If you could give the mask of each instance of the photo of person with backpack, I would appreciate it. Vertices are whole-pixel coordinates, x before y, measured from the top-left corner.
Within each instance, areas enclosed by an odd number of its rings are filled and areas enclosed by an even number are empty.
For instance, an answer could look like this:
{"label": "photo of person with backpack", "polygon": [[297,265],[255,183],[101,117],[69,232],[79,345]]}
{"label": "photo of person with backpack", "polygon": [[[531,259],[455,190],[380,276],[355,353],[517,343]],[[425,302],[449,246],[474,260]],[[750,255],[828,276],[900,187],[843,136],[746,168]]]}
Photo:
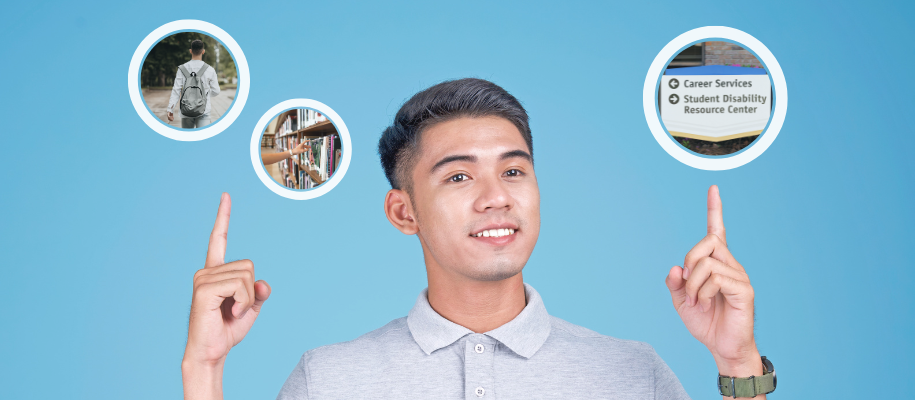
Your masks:
{"label": "photo of person with backpack", "polygon": [[164,123],[176,129],[193,129],[205,127],[219,120],[232,106],[236,93],[238,81],[237,68],[232,54],[216,38],[201,32],[177,32],[162,39],[151,49],[144,60],[140,78],[143,99],[151,113]]}
{"label": "photo of person with backpack", "polygon": [[181,116],[181,127],[185,129],[201,128],[211,123],[210,116],[211,105],[208,97],[216,97],[220,92],[216,74],[212,68],[201,60],[205,51],[203,40],[194,40],[190,47],[191,60],[179,67],[174,83],[167,110],[169,122],[174,120],[174,106],[178,103]]}

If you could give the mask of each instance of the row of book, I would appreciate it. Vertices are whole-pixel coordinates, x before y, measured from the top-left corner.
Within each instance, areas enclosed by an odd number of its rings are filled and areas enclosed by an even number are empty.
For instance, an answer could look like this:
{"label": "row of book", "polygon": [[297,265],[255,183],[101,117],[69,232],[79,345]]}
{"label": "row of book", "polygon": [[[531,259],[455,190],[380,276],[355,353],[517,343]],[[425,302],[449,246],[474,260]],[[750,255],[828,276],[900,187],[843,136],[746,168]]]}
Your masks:
{"label": "row of book", "polygon": [[278,136],[284,136],[305,128],[320,122],[327,121],[326,116],[314,110],[308,109],[296,109],[294,113],[287,113],[285,118],[282,123],[277,129],[276,134]]}
{"label": "row of book", "polygon": [[334,134],[317,138],[307,138],[294,135],[277,138],[275,143],[277,152],[281,152],[295,148],[304,141],[311,146],[311,151],[307,151],[294,157],[283,160],[278,165],[285,181],[284,186],[295,189],[309,189],[317,186],[331,178],[338,168],[342,155],[340,139],[338,134]]}

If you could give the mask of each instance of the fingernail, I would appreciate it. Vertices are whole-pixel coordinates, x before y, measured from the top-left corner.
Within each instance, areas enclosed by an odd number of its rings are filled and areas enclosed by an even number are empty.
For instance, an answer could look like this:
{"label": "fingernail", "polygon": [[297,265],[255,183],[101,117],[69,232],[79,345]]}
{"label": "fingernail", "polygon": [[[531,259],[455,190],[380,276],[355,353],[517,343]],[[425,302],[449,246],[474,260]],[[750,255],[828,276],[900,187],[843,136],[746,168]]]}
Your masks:
{"label": "fingernail", "polygon": [[688,268],[684,267],[683,269],[683,273],[682,275],[684,280],[687,280],[690,274],[690,270]]}

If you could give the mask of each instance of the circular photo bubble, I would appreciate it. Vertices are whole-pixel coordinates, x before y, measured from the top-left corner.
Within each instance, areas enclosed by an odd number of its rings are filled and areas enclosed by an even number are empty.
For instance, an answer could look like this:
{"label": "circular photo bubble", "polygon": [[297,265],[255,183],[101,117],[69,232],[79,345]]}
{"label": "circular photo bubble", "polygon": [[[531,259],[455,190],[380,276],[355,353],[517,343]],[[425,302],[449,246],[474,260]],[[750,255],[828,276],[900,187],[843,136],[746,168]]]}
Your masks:
{"label": "circular photo bubble", "polygon": [[182,20],[163,25],[152,33],[140,44],[130,64],[128,82],[132,102],[140,117],[155,131],[172,139],[186,141],[202,140],[217,134],[229,126],[239,114],[247,97],[248,85],[248,67],[241,50],[233,39],[219,28],[202,21]]}
{"label": "circular photo bubble", "polygon": [[286,101],[270,109],[259,121],[252,136],[251,149],[252,162],[258,176],[270,190],[286,198],[301,200],[319,197],[332,189],[342,178],[348,168],[351,156],[349,133],[339,116],[323,103],[306,99],[295,99]]}
{"label": "circular photo bubble", "polygon": [[685,164],[705,170],[724,170],[738,167],[756,158],[772,143],[783,123],[787,104],[787,95],[783,73],[771,53],[753,37],[736,29],[724,27],[705,27],[688,32],[675,39],[663,49],[653,63],[647,76],[643,98],[647,121],[654,137],[667,152]]}

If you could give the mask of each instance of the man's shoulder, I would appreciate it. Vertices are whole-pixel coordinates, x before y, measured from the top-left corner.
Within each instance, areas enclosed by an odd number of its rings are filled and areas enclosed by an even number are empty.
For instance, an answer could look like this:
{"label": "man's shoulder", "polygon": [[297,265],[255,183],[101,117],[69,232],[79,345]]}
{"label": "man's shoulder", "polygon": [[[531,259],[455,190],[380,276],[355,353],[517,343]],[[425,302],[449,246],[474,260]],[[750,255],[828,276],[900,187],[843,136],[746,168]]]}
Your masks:
{"label": "man's shoulder", "polygon": [[406,321],[406,316],[391,321],[377,329],[362,335],[353,340],[323,346],[310,350],[303,355],[304,359],[320,364],[322,360],[347,360],[354,361],[359,359],[370,360],[375,358],[380,354],[395,351],[412,350],[421,351],[418,346],[413,340]]}
{"label": "man's shoulder", "polygon": [[613,354],[619,357],[628,358],[650,359],[656,356],[654,349],[648,343],[618,338],[601,334],[589,329],[550,315],[551,323],[551,332],[546,342],[552,346],[565,349],[573,348],[585,353]]}
{"label": "man's shoulder", "polygon": [[205,65],[210,68],[208,70],[213,70],[212,66],[201,60],[190,60],[178,66],[183,67],[191,71],[197,71]]}

